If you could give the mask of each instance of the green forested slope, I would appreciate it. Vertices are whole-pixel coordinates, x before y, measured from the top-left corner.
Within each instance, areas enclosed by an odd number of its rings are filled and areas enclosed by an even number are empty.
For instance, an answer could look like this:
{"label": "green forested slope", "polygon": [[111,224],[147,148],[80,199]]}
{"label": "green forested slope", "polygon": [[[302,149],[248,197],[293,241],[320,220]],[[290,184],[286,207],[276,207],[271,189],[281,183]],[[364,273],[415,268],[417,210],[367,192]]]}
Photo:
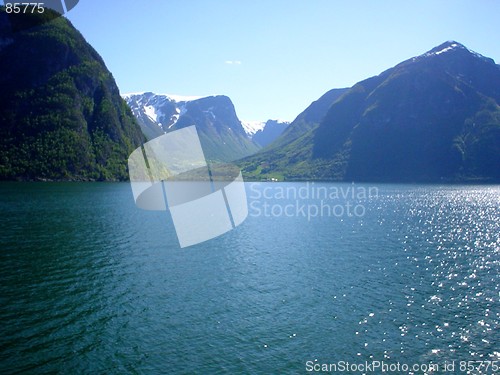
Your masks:
{"label": "green forested slope", "polygon": [[34,15],[20,15],[15,18],[7,17],[2,7],[0,16],[0,180],[127,180],[127,158],[131,151],[143,141],[143,136],[130,111],[120,96],[116,83],[98,53],[87,43],[79,32],[64,17],[54,18],[54,14]]}

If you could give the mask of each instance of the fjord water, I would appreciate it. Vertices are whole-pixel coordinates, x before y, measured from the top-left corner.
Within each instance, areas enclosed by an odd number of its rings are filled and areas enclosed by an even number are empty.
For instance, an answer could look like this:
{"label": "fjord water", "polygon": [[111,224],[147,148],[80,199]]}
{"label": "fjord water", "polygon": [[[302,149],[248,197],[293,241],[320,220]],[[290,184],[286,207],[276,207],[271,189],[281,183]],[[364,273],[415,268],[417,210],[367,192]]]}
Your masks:
{"label": "fjord water", "polygon": [[[1,230],[0,247],[0,373],[104,373],[108,374],[221,373],[306,373],[306,361],[321,363],[381,361],[388,363],[441,363],[463,360],[500,360],[499,346],[500,186],[377,185],[378,194],[370,196],[326,196],[327,204],[346,207],[347,202],[358,207],[357,215],[324,213],[308,219],[297,206],[313,207],[326,197],[282,195],[280,189],[292,191],[305,184],[279,183],[260,183],[247,186],[251,214],[241,226],[218,238],[180,250],[169,213],[142,211],[135,207],[129,185],[125,183],[0,183]],[[348,191],[352,184],[315,184],[330,191]],[[493,373],[483,368],[474,373]],[[279,211],[291,204],[287,213]],[[357,189],[370,187],[356,184]]]}

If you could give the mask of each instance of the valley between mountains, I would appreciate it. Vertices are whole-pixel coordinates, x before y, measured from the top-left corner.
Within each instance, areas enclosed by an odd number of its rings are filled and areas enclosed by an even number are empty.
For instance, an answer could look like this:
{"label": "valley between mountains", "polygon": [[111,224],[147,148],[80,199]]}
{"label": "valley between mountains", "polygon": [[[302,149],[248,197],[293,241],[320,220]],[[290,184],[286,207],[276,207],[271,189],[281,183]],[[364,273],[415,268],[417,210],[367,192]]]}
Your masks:
{"label": "valley between mountains", "polygon": [[246,179],[397,182],[500,182],[500,66],[493,60],[473,51],[456,41],[448,41],[347,88],[334,88],[315,100],[305,109],[297,109],[298,115],[291,123],[277,120],[257,121],[241,121],[229,96],[183,97],[146,92],[120,95],[118,86],[99,54],[67,20],[61,17],[39,24],[38,15],[28,15],[36,20],[34,28],[13,27],[14,19],[6,17],[3,8],[0,14],[0,85],[0,180],[53,180],[114,181],[128,179],[127,158],[136,147],[163,134],[196,124],[207,160],[236,162],[241,168]]}

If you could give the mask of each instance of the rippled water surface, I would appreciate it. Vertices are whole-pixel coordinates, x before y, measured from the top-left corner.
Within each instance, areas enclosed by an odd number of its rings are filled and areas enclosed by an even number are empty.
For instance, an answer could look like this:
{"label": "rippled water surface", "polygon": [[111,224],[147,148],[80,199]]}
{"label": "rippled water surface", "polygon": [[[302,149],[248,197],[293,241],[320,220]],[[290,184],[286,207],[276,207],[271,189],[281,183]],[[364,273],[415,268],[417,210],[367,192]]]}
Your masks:
{"label": "rippled water surface", "polygon": [[[456,360],[500,360],[499,305],[500,234],[500,186],[378,185],[376,196],[280,196],[279,189],[297,190],[305,184],[254,184],[247,186],[251,214],[241,226],[218,238],[180,250],[169,213],[141,211],[135,207],[129,184],[0,183],[1,232],[0,245],[0,373],[100,373],[104,374],[223,373],[306,373],[306,361],[321,363],[377,361],[415,363],[443,363]],[[320,207],[322,199],[338,211],[307,218],[297,206]],[[354,188],[349,184],[315,184],[330,190]],[[347,215],[346,206],[357,207],[356,215]],[[270,212],[264,212],[264,203],[269,205]],[[475,373],[493,373],[482,369]]]}

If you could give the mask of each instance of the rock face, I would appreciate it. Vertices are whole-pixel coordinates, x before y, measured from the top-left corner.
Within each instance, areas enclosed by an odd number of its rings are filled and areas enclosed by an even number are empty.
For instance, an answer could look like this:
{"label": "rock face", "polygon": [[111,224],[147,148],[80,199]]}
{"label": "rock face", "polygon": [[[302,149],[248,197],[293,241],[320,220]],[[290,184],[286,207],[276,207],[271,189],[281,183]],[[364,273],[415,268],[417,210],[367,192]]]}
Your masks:
{"label": "rock face", "polygon": [[7,17],[3,7],[0,13],[0,96],[0,180],[124,180],[128,178],[127,167],[127,156],[145,140],[134,117],[120,95],[116,83],[99,55],[84,39],[70,22],[47,9],[44,15],[30,14]]}
{"label": "rock face", "polygon": [[375,77],[357,83],[334,102],[316,127],[310,127],[296,137],[285,138],[287,132],[268,149],[243,163],[248,174],[259,172],[259,165],[265,164],[264,173],[277,174],[289,179],[315,179],[361,181],[425,182],[450,181],[500,181],[500,67],[492,60],[469,50],[458,42],[449,41],[424,54],[405,61]]}
{"label": "rock face", "polygon": [[268,120],[265,124],[263,128],[259,130],[252,136],[252,140],[260,146],[264,147],[272,143],[276,139],[285,131],[289,124],[289,122],[285,122],[277,120]]}
{"label": "rock face", "polygon": [[259,146],[250,139],[237,116],[232,101],[226,96],[221,95],[198,98],[177,98],[166,95],[148,92],[137,94],[126,94],[124,97],[149,140],[165,133],[196,124],[197,129],[203,148],[206,157],[211,160],[222,161],[232,161],[258,152]]}

